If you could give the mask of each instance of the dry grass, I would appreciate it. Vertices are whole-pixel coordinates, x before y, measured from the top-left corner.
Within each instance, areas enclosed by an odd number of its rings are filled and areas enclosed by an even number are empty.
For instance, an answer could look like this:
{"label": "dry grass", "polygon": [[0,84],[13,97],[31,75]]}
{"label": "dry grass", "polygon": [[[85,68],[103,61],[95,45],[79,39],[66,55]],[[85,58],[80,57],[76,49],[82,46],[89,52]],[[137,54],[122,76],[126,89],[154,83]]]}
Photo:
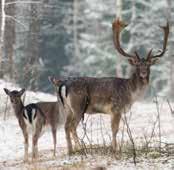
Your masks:
{"label": "dry grass", "polygon": [[86,168],[84,169],[84,164],[82,163],[74,163],[74,164],[62,166],[54,165],[47,166],[49,165],[45,166],[46,165],[35,165],[33,164],[28,167],[27,166],[27,170],[87,170]]}

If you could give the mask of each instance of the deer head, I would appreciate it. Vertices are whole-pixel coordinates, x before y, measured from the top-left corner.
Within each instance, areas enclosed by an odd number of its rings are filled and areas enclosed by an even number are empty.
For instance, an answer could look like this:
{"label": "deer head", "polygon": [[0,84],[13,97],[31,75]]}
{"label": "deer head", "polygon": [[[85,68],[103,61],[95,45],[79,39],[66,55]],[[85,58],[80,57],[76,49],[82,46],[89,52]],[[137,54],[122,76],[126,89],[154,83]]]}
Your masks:
{"label": "deer head", "polygon": [[10,97],[10,100],[12,104],[19,104],[21,101],[21,97],[25,91],[25,89],[21,89],[20,91],[15,90],[11,91],[5,88],[4,89],[5,93]]}
{"label": "deer head", "polygon": [[160,27],[163,29],[164,33],[164,37],[163,48],[159,54],[155,55],[152,54],[152,49],[149,51],[146,57],[147,58],[141,58],[137,52],[136,50],[134,53],[135,54],[129,54],[123,50],[120,44],[120,33],[124,27],[125,28],[127,26],[126,24],[118,19],[117,19],[113,22],[112,26],[113,32],[113,38],[115,47],[117,50],[122,56],[127,57],[130,64],[136,67],[136,73],[140,78],[145,79],[149,77],[150,71],[150,66],[154,65],[159,59],[159,58],[163,56],[166,51],[167,41],[168,41],[169,29],[169,24],[167,21],[167,25],[163,27]]}

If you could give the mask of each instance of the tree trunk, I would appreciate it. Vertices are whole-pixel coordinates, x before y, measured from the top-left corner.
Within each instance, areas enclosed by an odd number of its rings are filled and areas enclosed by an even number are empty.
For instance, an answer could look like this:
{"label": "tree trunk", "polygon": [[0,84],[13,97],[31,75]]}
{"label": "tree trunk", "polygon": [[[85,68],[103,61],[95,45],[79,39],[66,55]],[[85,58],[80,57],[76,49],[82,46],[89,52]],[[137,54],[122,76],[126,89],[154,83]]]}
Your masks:
{"label": "tree trunk", "polygon": [[[7,66],[8,64],[7,69],[8,74],[9,72],[10,78],[13,78],[13,70],[14,72],[13,68],[14,64],[13,59],[14,50],[13,46],[15,42],[15,21],[9,18],[9,19],[6,20],[5,24],[6,28],[4,34],[4,48],[5,58],[8,59]],[[14,17],[15,13],[15,4],[11,4],[9,5],[5,8],[6,15],[10,16]]]}
{"label": "tree trunk", "polygon": [[26,77],[29,85],[31,89],[36,90],[38,85],[37,86],[38,73],[39,75],[38,70],[39,52],[39,35],[40,29],[38,7],[36,4],[31,4],[30,21],[29,27],[29,31],[27,39],[28,43],[27,44],[26,56],[27,60],[26,67],[28,70],[28,74],[30,74]]}
{"label": "tree trunk", "polygon": [[3,78],[3,57],[4,51],[3,53],[4,45],[4,39],[5,23],[5,0],[1,0],[0,3],[0,78]]}
{"label": "tree trunk", "polygon": [[78,37],[78,31],[77,24],[78,10],[78,2],[79,4],[78,0],[74,0],[73,5],[73,32],[74,46],[74,56],[77,60],[79,57],[79,52]]}
{"label": "tree trunk", "polygon": [[[174,41],[172,38],[169,45],[168,43],[168,49],[169,49],[167,54],[168,54],[169,57],[168,58],[170,61],[170,71],[169,86],[170,86],[169,97],[174,98],[174,89],[173,91],[174,85],[174,66],[173,68],[174,62],[174,54],[173,49],[174,45]],[[167,17],[170,24],[170,37],[174,36],[172,35],[174,30],[174,22],[171,17],[172,13],[172,0],[166,0],[167,4],[167,8],[166,13],[167,11]]]}

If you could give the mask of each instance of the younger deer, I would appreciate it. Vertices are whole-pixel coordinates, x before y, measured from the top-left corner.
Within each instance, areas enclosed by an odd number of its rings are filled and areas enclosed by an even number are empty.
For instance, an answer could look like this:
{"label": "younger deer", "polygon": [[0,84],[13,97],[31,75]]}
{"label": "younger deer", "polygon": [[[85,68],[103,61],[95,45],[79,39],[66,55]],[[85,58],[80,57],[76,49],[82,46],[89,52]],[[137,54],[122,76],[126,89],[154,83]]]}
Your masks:
{"label": "younger deer", "polygon": [[42,133],[44,128],[48,125],[50,125],[52,131],[54,146],[53,156],[54,155],[55,157],[56,153],[56,138],[57,126],[63,124],[64,116],[62,110],[60,110],[60,106],[58,102],[41,102],[29,104],[26,106],[24,106],[23,101],[22,103],[21,97],[25,91],[25,89],[23,89],[19,91],[15,90],[11,91],[5,88],[4,89],[5,93],[10,97],[10,101],[11,101],[14,111],[19,123],[19,125],[23,133],[24,139],[24,144],[25,150],[24,157],[24,161],[28,161],[28,141],[30,130],[32,133],[32,160],[36,159],[37,157],[38,152],[38,148],[37,146],[38,140]]}
{"label": "younger deer", "polygon": [[155,55],[152,54],[152,50],[149,51],[146,58],[142,57],[141,58],[137,52],[133,54],[129,54],[123,50],[120,44],[120,33],[122,29],[126,25],[118,19],[113,22],[113,35],[114,43],[115,47],[120,54],[128,59],[129,62],[135,69],[130,78],[126,79],[123,78],[109,77],[96,78],[92,77],[80,77],[72,78],[74,77],[58,79],[50,76],[50,80],[54,85],[58,86],[58,93],[62,102],[65,106],[68,116],[65,125],[65,129],[67,141],[68,149],[69,153],[73,152],[72,151],[72,144],[70,134],[71,133],[74,139],[77,144],[79,143],[76,131],[77,126],[79,122],[85,113],[95,114],[96,113],[103,113],[111,115],[112,142],[112,146],[114,151],[116,151],[116,135],[118,131],[121,115],[124,112],[131,107],[131,106],[145,91],[149,83],[150,71],[150,67],[155,64],[158,59],[164,55],[166,48],[168,38],[169,30],[169,25],[162,27],[164,32],[164,36],[163,49],[159,54]]}

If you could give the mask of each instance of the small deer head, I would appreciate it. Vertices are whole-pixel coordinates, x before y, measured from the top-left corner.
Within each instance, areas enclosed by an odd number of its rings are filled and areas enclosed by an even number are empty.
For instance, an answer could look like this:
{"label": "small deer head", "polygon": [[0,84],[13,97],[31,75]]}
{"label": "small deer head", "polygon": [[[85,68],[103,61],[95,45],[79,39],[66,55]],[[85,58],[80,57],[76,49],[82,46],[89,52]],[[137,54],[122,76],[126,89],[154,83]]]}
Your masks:
{"label": "small deer head", "polygon": [[152,53],[152,49],[149,51],[146,57],[147,58],[141,58],[137,52],[135,50],[134,54],[129,54],[123,50],[120,44],[120,33],[124,27],[128,26],[123,22],[118,19],[116,19],[113,23],[112,25],[114,42],[115,47],[119,53],[123,56],[128,58],[129,63],[134,66],[135,66],[136,70],[136,74],[141,78],[143,79],[147,79],[149,77],[150,71],[150,66],[154,65],[158,60],[159,58],[163,56],[166,50],[167,43],[168,39],[169,31],[169,25],[167,21],[167,25],[163,27],[160,27],[163,29],[164,33],[164,37],[163,48],[160,53],[161,54],[153,55]]}
{"label": "small deer head", "polygon": [[19,104],[21,101],[21,97],[25,91],[25,89],[21,89],[20,91],[15,90],[11,91],[5,88],[4,89],[5,93],[10,97],[10,100],[12,104]]}

